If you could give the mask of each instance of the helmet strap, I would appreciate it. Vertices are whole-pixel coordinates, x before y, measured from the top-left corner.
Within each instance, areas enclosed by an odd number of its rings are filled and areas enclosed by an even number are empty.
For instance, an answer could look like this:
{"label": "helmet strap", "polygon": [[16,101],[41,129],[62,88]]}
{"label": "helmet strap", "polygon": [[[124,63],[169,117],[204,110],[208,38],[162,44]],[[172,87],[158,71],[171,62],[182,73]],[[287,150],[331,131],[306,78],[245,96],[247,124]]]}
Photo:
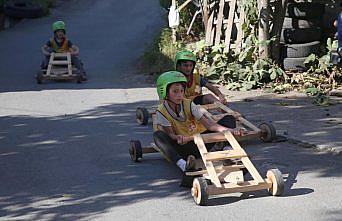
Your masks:
{"label": "helmet strap", "polygon": [[174,108],[175,106],[174,110],[175,108],[175,112],[177,116],[178,118],[179,116],[180,108],[180,104],[177,104],[170,100],[171,99],[166,98],[165,100],[168,102],[169,102],[174,105],[175,105]]}

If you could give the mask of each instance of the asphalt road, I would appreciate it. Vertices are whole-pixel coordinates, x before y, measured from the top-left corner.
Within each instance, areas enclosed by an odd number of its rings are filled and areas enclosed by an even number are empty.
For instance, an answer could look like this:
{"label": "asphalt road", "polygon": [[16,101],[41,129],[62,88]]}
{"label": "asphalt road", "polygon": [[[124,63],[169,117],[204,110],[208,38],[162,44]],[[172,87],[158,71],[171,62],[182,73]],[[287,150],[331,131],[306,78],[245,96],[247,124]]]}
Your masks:
{"label": "asphalt road", "polygon": [[[263,144],[257,141],[244,146],[263,177],[270,168],[278,167],[283,173],[285,180],[285,192],[283,197],[271,197],[265,190],[246,194],[232,194],[219,198],[211,199],[207,207],[196,206],[188,189],[179,187],[181,173],[175,166],[168,163],[158,154],[152,154],[145,157],[141,163],[131,163],[128,153],[129,139],[140,139],[144,145],[151,142],[151,125],[142,127],[135,124],[135,109],[139,106],[149,107],[155,105],[157,97],[152,85],[144,82],[145,76],[139,75],[135,63],[153,37],[163,25],[158,1],[140,0],[115,1],[111,0],[71,0],[57,6],[49,17],[21,22],[13,28],[0,33],[0,119],[0,220],[186,220],[342,220],[341,171],[342,166],[341,157],[301,148],[287,142]],[[68,25],[68,37],[78,45],[89,76],[89,81],[83,84],[63,82],[36,85],[33,76],[38,69],[41,58],[40,47],[50,36],[50,24],[57,19],[64,19]]]}

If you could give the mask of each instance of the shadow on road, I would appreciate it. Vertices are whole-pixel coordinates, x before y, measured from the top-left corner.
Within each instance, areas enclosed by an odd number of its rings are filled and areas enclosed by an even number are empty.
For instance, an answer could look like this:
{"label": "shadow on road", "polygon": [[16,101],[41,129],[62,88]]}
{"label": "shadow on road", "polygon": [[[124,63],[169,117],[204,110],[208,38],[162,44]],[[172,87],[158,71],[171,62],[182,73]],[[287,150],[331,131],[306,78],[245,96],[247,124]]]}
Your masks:
{"label": "shadow on road", "polygon": [[[129,139],[140,139],[144,145],[151,143],[152,126],[138,126],[135,121],[135,110],[137,106],[151,107],[156,103],[147,101],[128,104],[116,104],[108,105],[73,115],[50,117],[10,116],[0,118],[0,199],[1,205],[0,216],[13,219],[26,218],[31,220],[48,219],[62,220],[67,219],[74,220],[93,215],[104,213],[112,207],[125,205],[151,199],[173,196],[191,198],[189,191],[179,187],[180,173],[176,167],[168,163],[158,154],[152,154],[145,157],[142,163],[134,163],[130,161],[128,150]],[[309,187],[305,188],[294,188],[298,173],[304,171],[317,172],[322,177],[341,177],[341,164],[337,158],[328,153],[318,153],[312,150],[300,148],[289,145],[289,149],[284,149],[287,143],[272,143],[264,144],[257,141],[246,145],[246,149],[263,177],[267,170],[274,167],[279,168],[286,177],[284,197],[289,197],[308,194],[315,191]],[[240,197],[231,197],[212,200],[211,205],[225,204],[257,197],[267,197],[267,191],[245,194]],[[230,105],[237,107],[241,104],[237,102]],[[254,118],[258,118],[255,112]]]}

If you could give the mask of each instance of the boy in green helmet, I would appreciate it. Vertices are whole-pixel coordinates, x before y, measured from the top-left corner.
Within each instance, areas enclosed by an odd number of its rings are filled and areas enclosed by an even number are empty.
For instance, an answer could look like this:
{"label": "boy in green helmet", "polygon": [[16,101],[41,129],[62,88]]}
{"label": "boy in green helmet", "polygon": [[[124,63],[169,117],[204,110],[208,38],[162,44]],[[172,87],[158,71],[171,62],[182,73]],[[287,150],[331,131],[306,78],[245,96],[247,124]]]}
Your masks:
{"label": "boy in green helmet", "polygon": [[[184,172],[194,170],[195,158],[200,158],[200,154],[196,145],[193,140],[194,139],[193,135],[200,133],[217,132],[221,132],[229,130],[235,135],[237,136],[241,135],[241,130],[231,129],[236,127],[235,118],[231,116],[226,116],[221,119],[217,123],[206,117],[200,106],[195,104],[191,100],[184,97],[187,81],[186,77],[181,73],[177,71],[170,71],[162,74],[157,80],[157,90],[159,98],[161,102],[156,111],[156,125],[158,126],[158,130],[153,134],[155,143],[165,157],[169,159],[173,162]],[[192,179],[187,178],[183,179],[182,186],[187,186],[192,184]],[[206,145],[210,150],[214,145],[214,143]]]}
{"label": "boy in green helmet", "polygon": [[62,21],[57,21],[52,24],[52,29],[54,33],[54,37],[52,38],[44,44],[42,48],[42,52],[45,57],[43,61],[42,62],[41,67],[42,69],[46,69],[49,63],[50,56],[52,52],[59,53],[63,53],[70,52],[71,56],[71,61],[74,66],[79,70],[79,74],[81,75],[83,80],[87,80],[85,71],[83,65],[82,61],[77,57],[79,54],[79,48],[66,38],[66,30],[65,23]]}
{"label": "boy in green helmet", "polygon": [[[224,96],[219,89],[207,81],[201,76],[197,73],[194,73],[194,70],[196,62],[196,56],[192,52],[188,51],[181,51],[177,53],[175,58],[176,70],[182,72],[186,76],[187,80],[187,89],[185,93],[186,97],[194,101],[195,104],[201,104],[201,105],[214,103],[214,102],[218,101],[224,104],[228,103]],[[202,92],[202,87],[206,87],[218,97],[218,99],[211,94],[207,94],[203,95]]]}

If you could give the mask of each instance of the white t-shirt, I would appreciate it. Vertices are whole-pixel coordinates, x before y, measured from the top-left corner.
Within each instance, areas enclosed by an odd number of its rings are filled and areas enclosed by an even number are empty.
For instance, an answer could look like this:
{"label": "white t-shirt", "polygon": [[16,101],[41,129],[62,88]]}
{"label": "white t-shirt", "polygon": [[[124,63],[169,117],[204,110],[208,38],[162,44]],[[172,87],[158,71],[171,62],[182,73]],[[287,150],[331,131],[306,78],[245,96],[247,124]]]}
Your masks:
{"label": "white t-shirt", "polygon": [[[204,113],[206,110],[200,107],[202,106],[198,105],[197,105],[192,102],[191,101],[191,106],[190,104],[192,114],[197,121],[199,121],[202,117]],[[165,107],[174,119],[176,119],[179,121],[185,121],[185,117],[183,107],[182,103],[181,105],[181,109],[178,117],[168,104],[167,102],[164,102]],[[170,127],[171,125],[171,124],[158,110],[156,113],[156,124],[160,125],[164,127]]]}

